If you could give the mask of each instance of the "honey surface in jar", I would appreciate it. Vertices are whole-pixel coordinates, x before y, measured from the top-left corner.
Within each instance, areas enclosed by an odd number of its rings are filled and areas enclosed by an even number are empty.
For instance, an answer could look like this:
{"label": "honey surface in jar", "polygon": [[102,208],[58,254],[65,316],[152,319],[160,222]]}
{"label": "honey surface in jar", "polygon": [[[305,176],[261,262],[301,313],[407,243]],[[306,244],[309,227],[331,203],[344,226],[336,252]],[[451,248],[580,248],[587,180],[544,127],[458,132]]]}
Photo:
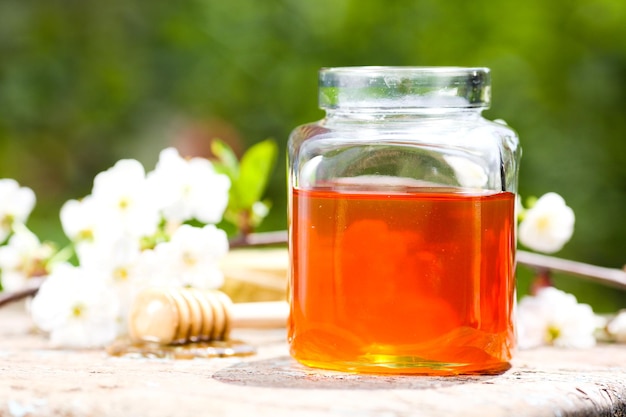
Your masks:
{"label": "honey surface in jar", "polygon": [[501,372],[508,369],[514,343],[513,318],[514,292],[514,194],[508,192],[466,193],[450,189],[419,188],[385,192],[340,191],[331,188],[310,190],[294,189],[292,197],[290,246],[291,258],[289,338],[291,353],[298,361],[309,366],[355,372],[426,374],[435,375]]}

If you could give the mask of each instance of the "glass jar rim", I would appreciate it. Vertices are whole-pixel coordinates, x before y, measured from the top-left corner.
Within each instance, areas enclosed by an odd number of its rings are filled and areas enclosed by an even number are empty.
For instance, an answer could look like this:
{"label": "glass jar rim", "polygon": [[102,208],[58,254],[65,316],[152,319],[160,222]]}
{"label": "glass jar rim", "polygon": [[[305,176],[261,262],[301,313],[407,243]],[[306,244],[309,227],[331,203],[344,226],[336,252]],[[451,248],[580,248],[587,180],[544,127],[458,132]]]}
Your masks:
{"label": "glass jar rim", "polygon": [[400,109],[447,108],[488,108],[490,103],[490,69],[485,67],[459,67],[433,66],[429,67],[393,66],[357,66],[353,67],[322,67],[319,72],[319,106],[324,109],[381,109],[396,108]]}

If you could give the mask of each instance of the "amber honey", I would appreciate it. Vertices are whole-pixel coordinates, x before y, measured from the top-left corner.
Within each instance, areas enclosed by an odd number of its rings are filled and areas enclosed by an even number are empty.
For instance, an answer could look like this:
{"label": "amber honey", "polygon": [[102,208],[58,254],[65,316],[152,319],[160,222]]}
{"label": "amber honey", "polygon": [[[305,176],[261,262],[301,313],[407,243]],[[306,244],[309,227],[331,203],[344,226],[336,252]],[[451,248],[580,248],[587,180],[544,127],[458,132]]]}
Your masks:
{"label": "amber honey", "polygon": [[332,189],[294,190],[292,197],[290,246],[292,261],[290,288],[291,305],[289,331],[291,354],[299,361],[309,366],[355,372],[430,374],[496,373],[508,369],[514,342],[513,319],[514,293],[514,194],[506,192],[468,193],[447,189],[418,188],[390,192],[337,191]]}

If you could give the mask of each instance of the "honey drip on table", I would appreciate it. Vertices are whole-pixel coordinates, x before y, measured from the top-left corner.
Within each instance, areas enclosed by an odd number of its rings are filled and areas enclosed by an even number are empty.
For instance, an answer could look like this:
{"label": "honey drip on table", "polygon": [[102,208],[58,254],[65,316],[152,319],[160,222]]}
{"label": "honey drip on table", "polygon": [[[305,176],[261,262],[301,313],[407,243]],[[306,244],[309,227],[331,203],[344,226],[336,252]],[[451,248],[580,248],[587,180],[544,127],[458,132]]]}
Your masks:
{"label": "honey drip on table", "polygon": [[175,344],[165,345],[150,342],[142,343],[134,343],[127,339],[120,339],[107,348],[107,353],[112,356],[123,357],[146,358],[171,359],[219,358],[230,357],[244,357],[256,354],[256,348],[242,341],[236,340],[229,340],[205,342],[196,342],[174,345]]}

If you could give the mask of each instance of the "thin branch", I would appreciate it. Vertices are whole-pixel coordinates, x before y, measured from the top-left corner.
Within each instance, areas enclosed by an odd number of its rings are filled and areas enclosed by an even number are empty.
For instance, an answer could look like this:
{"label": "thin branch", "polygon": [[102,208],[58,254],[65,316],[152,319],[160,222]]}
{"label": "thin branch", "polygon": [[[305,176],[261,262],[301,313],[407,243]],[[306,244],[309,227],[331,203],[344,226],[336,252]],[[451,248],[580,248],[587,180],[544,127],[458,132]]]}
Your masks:
{"label": "thin branch", "polygon": [[[519,250],[517,252],[517,260],[518,264],[537,269],[555,272],[561,272],[584,278],[590,281],[621,289],[626,289],[626,271],[620,269],[608,268],[530,252]],[[239,237],[231,241],[231,248],[251,246],[282,244],[287,243],[287,231],[275,231],[277,232],[258,233],[254,233]]]}
{"label": "thin branch", "polygon": [[[287,231],[277,231],[275,232],[253,233],[237,236],[233,238],[229,241],[230,248],[236,248],[256,246],[263,246],[281,244],[285,244],[287,241]],[[0,307],[7,304],[18,301],[36,294],[43,280],[39,279],[40,280],[32,280],[32,283],[26,288],[18,291],[10,292],[0,292]]]}
{"label": "thin branch", "polygon": [[29,283],[27,287],[21,290],[12,292],[0,292],[0,307],[11,302],[15,302],[28,297],[36,294],[44,279],[45,278],[31,278]]}
{"label": "thin branch", "polygon": [[[618,269],[601,267],[579,262],[518,250],[517,255],[517,263],[523,265],[537,269],[561,272],[584,278],[590,281],[621,289],[626,289],[626,271]],[[230,240],[230,247],[235,248],[274,245],[287,243],[287,231],[277,231],[276,232],[254,233],[236,237]],[[42,280],[33,280],[29,287],[20,291],[8,293],[0,293],[0,307],[4,305],[36,294]]]}
{"label": "thin branch", "polygon": [[618,269],[596,266],[580,262],[574,261],[518,250],[517,253],[517,263],[534,268],[567,273],[576,276],[584,278],[590,281],[621,289],[626,289],[626,271]]}
{"label": "thin branch", "polygon": [[230,248],[236,248],[252,246],[260,246],[282,244],[286,244],[288,238],[287,231],[280,231],[257,233],[252,233],[238,236],[230,240]]}

